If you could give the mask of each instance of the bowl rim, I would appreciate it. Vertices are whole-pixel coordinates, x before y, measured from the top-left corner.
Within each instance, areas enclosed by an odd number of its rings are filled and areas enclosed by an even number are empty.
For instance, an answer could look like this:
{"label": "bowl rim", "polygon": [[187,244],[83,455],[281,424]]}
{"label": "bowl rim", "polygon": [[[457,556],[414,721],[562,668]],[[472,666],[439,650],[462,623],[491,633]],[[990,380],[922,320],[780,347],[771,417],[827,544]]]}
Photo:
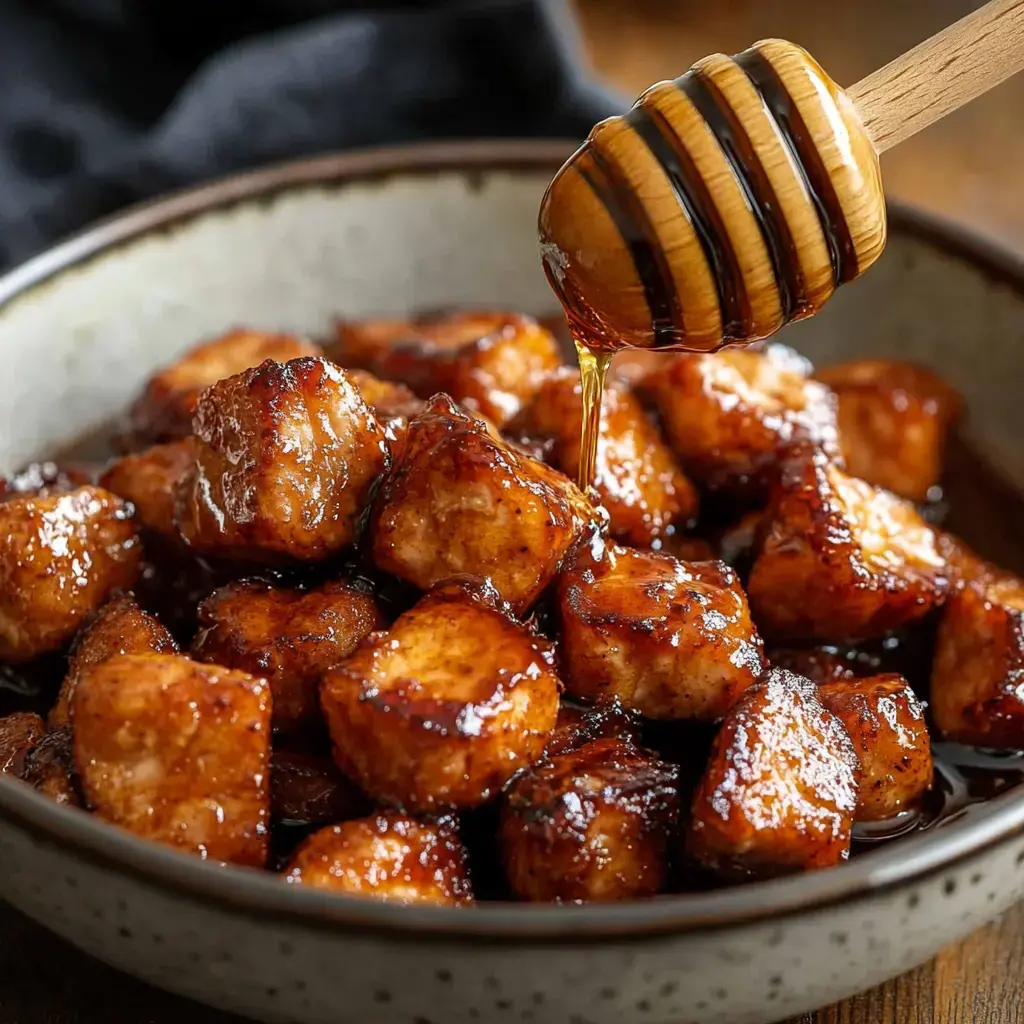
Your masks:
{"label": "bowl rim", "polygon": [[[986,803],[982,812],[825,871],[705,893],[691,893],[623,903],[568,906],[486,903],[470,908],[399,906],[284,884],[279,876],[253,869],[214,864],[136,836],[76,808],[62,806],[15,779],[0,775],[0,829],[6,821],[73,856],[113,872],[130,875],[141,884],[262,920],[274,919],[296,927],[385,935],[391,940],[417,942],[428,934],[434,941],[566,943],[579,944],[646,939],[767,922],[779,925],[792,916],[874,896],[909,883],[918,884],[985,851],[1011,843],[1024,832],[1024,788],[1012,790]],[[459,171],[474,177],[488,172],[556,170],[579,143],[548,138],[544,140],[477,140],[406,145],[300,159],[225,178],[132,207],[90,227],[0,277],[0,316],[15,302],[44,291],[46,283],[145,236],[166,232],[188,221],[299,189],[349,185],[399,176]],[[889,202],[890,227],[970,266],[1024,297],[1024,259],[960,227],[897,202]],[[1024,847],[1016,859],[1024,863]]]}

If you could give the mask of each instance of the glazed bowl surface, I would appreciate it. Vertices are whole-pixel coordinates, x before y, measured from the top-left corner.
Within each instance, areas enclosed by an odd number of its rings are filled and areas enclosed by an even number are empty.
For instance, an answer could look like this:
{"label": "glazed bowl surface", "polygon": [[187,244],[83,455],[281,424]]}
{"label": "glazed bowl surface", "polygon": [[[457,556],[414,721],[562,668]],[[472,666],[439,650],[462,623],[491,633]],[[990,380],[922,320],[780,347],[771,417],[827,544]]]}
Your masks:
{"label": "glazed bowl surface", "polygon": [[[285,887],[271,874],[221,867],[136,839],[80,812],[56,806],[15,780],[0,776],[0,896],[89,953],[162,987],[262,1020],[314,1024],[451,1024],[496,1020],[583,1024],[622,1022],[752,1024],[777,1020],[842,998],[913,966],[997,915],[1024,894],[1024,790],[1013,790],[936,829],[892,844],[836,869],[728,890],[610,906],[562,907],[487,905],[471,909],[403,908]],[[545,185],[571,150],[570,143],[483,142],[427,146],[321,158],[245,175],[128,212],[56,248],[0,280],[0,472],[103,432],[152,370],[203,337],[242,324],[322,335],[335,315],[371,316],[458,305],[501,305],[546,315],[558,311],[537,258],[536,213]],[[1024,411],[1017,382],[1017,339],[1024,336],[1024,265],[899,206],[891,211],[890,247],[871,273],[839,294],[819,317],[789,329],[783,337],[820,363],[882,354],[929,363],[953,381],[967,396],[972,442],[1014,487],[1024,490]]]}

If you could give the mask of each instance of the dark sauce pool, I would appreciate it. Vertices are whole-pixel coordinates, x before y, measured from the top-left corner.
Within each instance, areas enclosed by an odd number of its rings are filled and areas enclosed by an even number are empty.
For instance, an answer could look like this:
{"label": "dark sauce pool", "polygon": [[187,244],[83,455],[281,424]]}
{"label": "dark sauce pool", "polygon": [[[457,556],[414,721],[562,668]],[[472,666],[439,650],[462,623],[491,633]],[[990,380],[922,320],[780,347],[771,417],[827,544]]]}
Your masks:
{"label": "dark sauce pool", "polygon": [[[921,806],[889,821],[855,826],[852,853],[857,856],[910,834],[946,826],[985,813],[984,803],[1024,783],[1024,752],[983,750],[933,739],[935,783]],[[942,492],[925,512],[927,518],[961,537],[980,554],[1008,570],[1024,576],[1024,498],[963,441],[953,437],[948,450]],[[909,680],[921,699],[927,703],[931,653],[936,622],[933,618],[905,634],[861,645],[846,652],[859,673],[899,672]],[[0,665],[0,716],[19,711],[35,711],[45,717],[54,702],[67,665],[64,656],[50,656],[24,666]],[[715,730],[683,723],[648,722],[640,739],[664,758],[681,764],[685,804],[703,769]],[[497,811],[493,804],[463,816],[462,827],[480,899],[509,899],[496,842]],[[96,478],[112,453],[103,439],[81,444],[58,460],[62,469],[72,469],[79,482]],[[296,846],[318,826],[301,821],[281,820],[273,823],[270,868],[281,869]],[[396,616],[413,602],[414,596],[390,580],[377,580],[369,567],[348,563],[327,568],[365,578]],[[674,890],[715,889],[723,882],[684,866]],[[166,622],[186,649],[191,639],[189,615],[179,623]],[[270,574],[279,582],[296,586],[304,581],[293,574]],[[165,619],[169,612],[156,599],[151,609]],[[208,586],[214,589],[222,580],[214,573]],[[319,565],[313,576],[323,577],[325,569]]]}

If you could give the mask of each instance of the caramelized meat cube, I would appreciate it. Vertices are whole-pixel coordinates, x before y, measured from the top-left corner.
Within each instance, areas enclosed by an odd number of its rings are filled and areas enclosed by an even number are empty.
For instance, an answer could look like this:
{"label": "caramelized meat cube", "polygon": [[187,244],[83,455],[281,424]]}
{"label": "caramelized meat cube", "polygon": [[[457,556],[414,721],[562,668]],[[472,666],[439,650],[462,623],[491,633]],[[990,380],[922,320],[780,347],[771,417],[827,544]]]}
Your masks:
{"label": "caramelized meat cube", "polygon": [[100,485],[133,504],[136,520],[144,527],[171,540],[177,540],[178,535],[174,520],[175,503],[174,496],[177,485],[194,463],[195,454],[191,438],[180,441],[154,446],[139,452],[126,455],[112,464],[100,478]]}
{"label": "caramelized meat cube", "polygon": [[818,695],[820,702],[841,721],[852,741],[861,769],[855,817],[857,821],[883,821],[915,806],[932,784],[933,767],[930,743],[922,706],[907,681],[899,675],[887,674],[864,679],[838,680],[819,686]]}
{"label": "caramelized meat cube", "polygon": [[318,684],[325,670],[347,657],[371,631],[383,625],[383,618],[372,595],[347,582],[334,581],[306,591],[276,587],[259,580],[247,580],[230,584],[214,592],[199,607],[199,631],[193,645],[193,655],[199,660],[241,670],[267,679],[271,687],[274,729],[289,731],[313,724],[320,718]]}
{"label": "caramelized meat cube", "polygon": [[[611,534],[627,543],[645,547],[666,533],[671,525],[694,519],[698,506],[697,492],[678,467],[674,457],[657,428],[647,416],[635,395],[624,387],[612,385],[604,390],[594,483],[600,502],[609,513]],[[551,439],[549,462],[574,480],[578,475],[581,449],[582,403],[579,371],[565,366],[547,377],[530,403],[508,427],[509,434],[521,433],[532,439]]]}
{"label": "caramelized meat cube", "polygon": [[100,816],[144,837],[196,853],[205,858],[262,867],[266,862],[269,818],[270,696],[266,682],[242,672],[196,663],[179,654],[117,655],[83,670],[72,703],[75,760],[88,806]]}
{"label": "caramelized meat cube", "polygon": [[83,487],[69,493],[50,497],[24,497],[0,504],[0,658],[13,663],[27,661],[39,655],[60,649],[74,634],[89,613],[99,608],[113,591],[132,587],[138,575],[141,551],[130,507],[109,492],[93,487]]}
{"label": "caramelized meat cube", "polygon": [[454,587],[433,592],[397,620],[389,631],[373,634],[350,658],[325,674],[320,693],[339,767],[373,797],[410,811],[432,811],[476,806],[489,800],[514,773],[540,756],[556,721],[560,685],[551,667],[551,651],[547,643],[482,600]]}
{"label": "caramelized meat cube", "polygon": [[118,654],[177,653],[178,647],[172,636],[157,619],[140,608],[132,594],[122,593],[113,597],[83,629],[76,638],[58,700],[49,716],[49,726],[54,728],[68,723],[72,699],[82,672],[87,668]]}
{"label": "caramelized meat cube", "polygon": [[464,311],[409,320],[380,320],[337,324],[335,357],[341,365],[364,368],[382,378],[406,384],[423,399],[442,392],[487,416],[501,428],[534,395],[545,373],[563,362],[554,336],[529,316],[497,311]]}
{"label": "caramelized meat cube", "polygon": [[746,498],[766,497],[777,477],[780,459],[788,446],[798,442],[807,442],[832,454],[837,453],[836,399],[828,387],[807,377],[781,346],[769,346],[764,353],[739,349],[707,354],[676,354],[644,379],[643,388],[657,404],[668,439],[687,472],[713,490],[724,490]]}
{"label": "caramelized meat cube", "polygon": [[828,683],[856,678],[852,660],[836,648],[820,647],[801,648],[777,648],[770,650],[767,661],[772,668],[783,669],[810,680],[819,686]]}
{"label": "caramelized meat cube", "polygon": [[913,364],[881,360],[864,360],[820,370],[815,376],[838,395],[839,444],[849,473],[919,504],[926,501],[941,477],[947,433],[962,411],[962,398],[933,371]]}
{"label": "caramelized meat cube", "polygon": [[600,739],[530,767],[511,784],[502,809],[501,840],[504,861],[511,887],[519,898],[535,901],[611,901],[652,896],[665,887],[669,869],[669,851],[679,813],[678,768],[617,739]]}
{"label": "caramelized meat cube", "polygon": [[40,497],[54,497],[94,483],[88,472],[75,467],[60,465],[50,461],[31,463],[22,470],[7,477],[0,478],[0,502],[25,496]]}
{"label": "caramelized meat cube", "polygon": [[271,809],[273,820],[305,825],[339,822],[365,815],[372,809],[365,795],[339,771],[330,758],[286,749],[274,749],[271,761]]}
{"label": "caramelized meat cube", "polygon": [[813,683],[784,670],[772,670],[733,707],[720,727],[704,775],[695,791],[686,843],[688,852],[706,866],[727,876],[766,876],[834,865],[848,857],[857,795],[859,769],[853,745],[840,720],[822,705]]}
{"label": "caramelized meat cube", "polygon": [[448,399],[440,395],[412,422],[404,455],[377,495],[370,522],[371,551],[376,565],[424,590],[455,576],[490,581],[503,599],[520,611],[529,606],[552,580],[564,555],[596,520],[596,514],[577,487],[556,471],[523,455],[492,436],[482,423],[457,410]]}
{"label": "caramelized meat cube", "polygon": [[733,571],[720,562],[684,563],[661,553],[618,547],[608,549],[600,560],[583,559],[558,579],[558,607],[562,632],[561,658],[567,687],[574,696],[600,702],[617,697],[625,706],[651,718],[717,720],[762,673],[762,644],[750,616],[746,599]]}
{"label": "caramelized meat cube", "polygon": [[320,830],[299,847],[286,870],[285,879],[290,884],[315,887],[402,904],[418,903],[459,905],[473,902],[465,850],[459,838],[456,821],[447,817],[430,823],[397,813],[380,813],[375,815]]}
{"label": "caramelized meat cube", "polygon": [[400,456],[407,438],[409,420],[423,410],[424,402],[404,385],[391,381],[383,381],[363,369],[351,369],[346,371],[349,380],[356,386],[367,405],[372,409],[388,440],[393,460]]}
{"label": "caramelized meat cube", "polygon": [[949,598],[939,627],[931,676],[930,707],[936,726],[946,738],[964,743],[993,748],[1024,749],[1024,695],[1021,691],[1021,679],[1024,672],[1024,580],[1005,575],[968,584]]}
{"label": "caramelized meat cube", "polygon": [[178,440],[192,434],[192,420],[201,392],[221,380],[257,366],[269,359],[282,363],[301,357],[320,355],[320,347],[291,335],[237,328],[218,338],[196,345],[176,362],[154,374],[131,409],[131,427],[138,441],[151,443]]}
{"label": "caramelized meat cube", "polygon": [[45,732],[45,725],[38,715],[27,712],[19,712],[0,718],[0,774],[8,773],[20,777],[24,770],[26,754],[42,739]]}
{"label": "caramelized meat cube", "polygon": [[548,758],[577,749],[595,740],[612,738],[627,742],[639,741],[641,722],[635,712],[631,712],[616,700],[597,706],[588,706],[563,697],[559,705],[557,720],[544,752]]}
{"label": "caramelized meat cube", "polygon": [[760,627],[777,638],[829,640],[871,638],[919,619],[944,600],[950,585],[948,565],[939,548],[935,531],[924,522],[913,505],[842,472],[821,453],[803,451],[788,459],[769,516],[769,523],[747,585],[754,616]]}
{"label": "caramelized meat cube", "polygon": [[322,358],[301,358],[283,365],[272,361],[220,382],[201,393],[195,415],[196,455],[193,466],[178,485],[176,522],[187,543],[197,551],[258,561],[322,559],[348,548],[355,539],[359,520],[379,477],[389,467],[388,445],[379,423],[343,372]]}
{"label": "caramelized meat cube", "polygon": [[21,776],[24,781],[59,804],[74,806],[82,806],[78,790],[78,777],[75,766],[71,726],[65,725],[47,732],[40,741],[25,754]]}

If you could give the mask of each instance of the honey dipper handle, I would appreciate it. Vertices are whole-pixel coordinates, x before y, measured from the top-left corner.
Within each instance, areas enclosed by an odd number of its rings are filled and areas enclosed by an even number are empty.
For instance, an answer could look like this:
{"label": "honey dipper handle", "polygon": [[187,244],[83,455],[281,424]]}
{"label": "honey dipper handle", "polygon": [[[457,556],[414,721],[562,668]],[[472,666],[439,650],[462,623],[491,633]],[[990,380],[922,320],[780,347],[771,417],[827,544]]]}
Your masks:
{"label": "honey dipper handle", "polygon": [[992,0],[982,7],[857,83],[846,91],[878,153],[888,150],[949,113],[974,99],[1024,68],[1024,0]]}

